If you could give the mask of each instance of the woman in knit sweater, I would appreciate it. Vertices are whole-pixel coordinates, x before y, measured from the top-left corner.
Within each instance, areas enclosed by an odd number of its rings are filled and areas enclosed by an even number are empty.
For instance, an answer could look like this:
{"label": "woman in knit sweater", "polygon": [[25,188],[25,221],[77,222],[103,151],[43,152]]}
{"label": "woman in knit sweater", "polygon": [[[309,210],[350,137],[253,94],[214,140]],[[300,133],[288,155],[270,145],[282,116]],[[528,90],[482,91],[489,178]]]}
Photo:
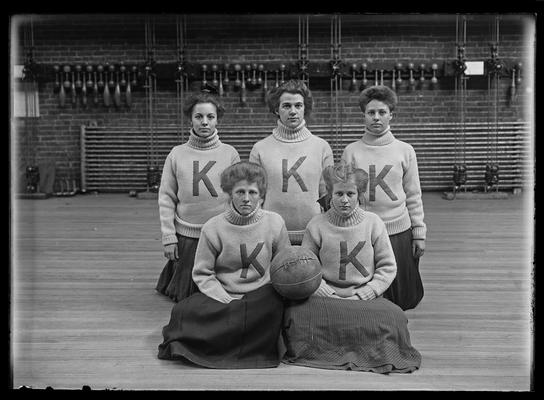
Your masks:
{"label": "woman in knit sweater", "polygon": [[158,357],[162,359],[183,359],[208,368],[264,368],[277,367],[282,359],[278,348],[283,310],[283,300],[270,283],[270,262],[275,255],[290,243],[284,221],[279,214],[261,209],[267,190],[266,173],[260,165],[247,162],[240,162],[226,169],[221,176],[221,188],[229,195],[230,201],[225,212],[208,220],[202,228],[193,271],[193,278],[200,291],[179,302],[173,307],[169,324],[163,328],[164,342],[160,344]]}
{"label": "woman in knit sweater", "polygon": [[330,145],[323,139],[312,134],[306,126],[306,119],[311,113],[313,102],[311,92],[301,80],[290,80],[276,88],[272,88],[267,97],[269,110],[278,117],[277,125],[270,135],[254,144],[249,156],[249,161],[255,162],[263,166],[267,172],[269,180],[269,191],[266,208],[281,214],[286,223],[292,245],[300,245],[308,221],[315,215],[320,213],[321,209],[317,201],[326,192],[321,176],[322,170],[333,163],[333,154]]}
{"label": "woman in knit sweater", "polygon": [[223,169],[241,160],[235,148],[220,141],[216,125],[226,110],[216,97],[208,93],[200,93],[188,99],[184,106],[184,113],[191,121],[192,128],[187,142],[176,146],[170,151],[164,163],[158,197],[159,211],[164,255],[168,260],[156,284],[156,290],[177,302],[198,290],[192,279],[192,272],[195,254],[202,225],[210,218],[223,212],[226,204],[226,197],[219,187],[220,175]]}
{"label": "woman in knit sweater", "polygon": [[382,296],[393,280],[397,269],[395,259],[384,223],[378,216],[359,207],[359,200],[367,186],[367,177],[364,171],[342,163],[324,170],[324,177],[331,200],[330,207],[325,213],[315,216],[308,224],[302,244],[318,256],[323,267],[323,278],[319,289],[305,302],[293,303],[285,310],[284,335],[287,351],[285,357],[285,363],[321,368],[369,371],[381,373],[398,372],[411,372],[420,367],[421,356],[417,350],[411,346],[406,316],[400,308]]}
{"label": "woman in knit sweater", "polygon": [[424,291],[419,270],[419,258],[423,255],[425,248],[426,230],[416,154],[412,146],[395,138],[391,132],[389,126],[397,101],[396,93],[385,86],[374,86],[361,91],[359,105],[364,114],[365,131],[361,139],[348,145],[343,152],[342,160],[357,168],[363,169],[368,175],[368,189],[365,194],[367,210],[374,212],[384,220],[391,241],[397,264],[397,275],[384,296],[405,310],[415,308],[423,297]]}

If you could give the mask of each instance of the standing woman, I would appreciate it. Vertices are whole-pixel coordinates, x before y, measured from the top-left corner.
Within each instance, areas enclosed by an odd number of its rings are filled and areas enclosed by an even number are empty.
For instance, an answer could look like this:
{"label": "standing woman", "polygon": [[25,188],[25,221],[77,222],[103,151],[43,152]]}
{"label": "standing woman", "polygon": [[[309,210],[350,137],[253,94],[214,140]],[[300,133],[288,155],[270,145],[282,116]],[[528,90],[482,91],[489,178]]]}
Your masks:
{"label": "standing woman", "polygon": [[367,172],[369,178],[368,189],[365,193],[365,205],[367,210],[376,213],[384,222],[391,241],[397,264],[397,276],[383,296],[406,310],[415,308],[423,297],[424,291],[419,269],[419,259],[425,251],[426,228],[416,153],[411,145],[395,138],[390,129],[390,124],[397,102],[397,97],[394,91],[385,86],[375,86],[363,90],[360,95],[359,104],[364,116],[365,131],[361,139],[346,146],[341,159],[356,168],[360,168]]}
{"label": "standing woman", "polygon": [[227,198],[220,189],[220,175],[224,169],[241,160],[235,148],[220,141],[216,125],[224,113],[225,109],[218,99],[211,94],[202,92],[188,99],[184,106],[184,113],[191,121],[190,137],[186,143],[175,146],[168,155],[164,163],[158,197],[160,220],[164,255],[168,260],[157,282],[156,290],[177,302],[198,290],[192,279],[192,273],[196,249],[202,225],[212,217],[224,211]]}
{"label": "standing woman", "polygon": [[300,245],[308,222],[315,215],[320,214],[321,208],[317,200],[327,193],[321,176],[324,169],[334,163],[332,149],[325,140],[312,134],[306,126],[306,119],[311,113],[313,102],[311,92],[301,80],[290,80],[276,88],[271,89],[267,97],[269,110],[278,117],[277,124],[271,135],[255,143],[250,153],[249,160],[263,166],[268,174],[269,186],[266,209],[279,213],[285,220],[292,245]]}
{"label": "standing woman", "polygon": [[221,178],[221,187],[230,197],[228,208],[220,215],[213,217],[204,224],[197,250],[193,277],[200,291],[174,305],[169,324],[163,328],[163,342],[159,346],[158,358],[163,359],[183,359],[204,367],[229,369],[246,368],[268,368],[277,367],[281,360],[279,342],[283,312],[283,300],[270,283],[270,265],[272,258],[290,243],[283,218],[279,214],[261,209],[267,190],[266,172],[261,166],[244,161],[235,164],[224,171]]}

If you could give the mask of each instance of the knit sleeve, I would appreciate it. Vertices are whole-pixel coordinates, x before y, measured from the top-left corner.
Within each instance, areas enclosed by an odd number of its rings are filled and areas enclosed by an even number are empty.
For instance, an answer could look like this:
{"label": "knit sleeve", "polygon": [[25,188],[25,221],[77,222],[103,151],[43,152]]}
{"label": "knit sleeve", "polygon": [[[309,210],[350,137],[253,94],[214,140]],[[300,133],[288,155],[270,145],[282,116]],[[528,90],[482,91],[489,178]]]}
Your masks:
{"label": "knit sleeve", "polygon": [[376,228],[374,229],[376,236],[373,231],[373,239],[374,257],[375,269],[373,277],[367,284],[375,292],[376,296],[382,295],[390,285],[396,276],[397,270],[397,266],[395,257],[385,225],[381,219],[376,219]]}
{"label": "knit sleeve", "polygon": [[406,204],[411,222],[413,239],[426,239],[426,225],[424,222],[424,213],[422,200],[422,196],[417,159],[414,149],[410,146],[408,165],[403,177],[403,187],[406,194]]}
{"label": "knit sleeve", "polygon": [[249,161],[252,162],[262,165],[258,149],[257,142],[252,148],[249,155]]}
{"label": "knit sleeve", "polygon": [[216,277],[215,270],[215,264],[218,252],[209,237],[206,230],[206,223],[202,229],[195,256],[195,260],[192,275],[193,280],[203,294],[220,302],[227,303],[235,299],[229,295]]}
{"label": "knit sleeve", "polygon": [[349,154],[348,146],[345,147],[341,156],[341,161],[342,161],[347,164],[350,164],[351,162],[351,160]]}
{"label": "knit sleeve", "polygon": [[307,226],[304,233],[302,242],[301,247],[307,248],[315,254],[319,259],[319,252],[321,245],[315,228],[315,224],[310,221]]}
{"label": "knit sleeve", "polygon": [[159,214],[161,227],[162,239],[162,244],[165,245],[177,243],[177,240],[175,226],[175,218],[176,206],[179,201],[177,193],[178,191],[178,184],[175,169],[175,162],[172,151],[166,158],[163,168],[158,196]]}
{"label": "knit sleeve", "polygon": [[335,293],[335,289],[328,285],[324,279],[322,279],[320,285],[316,291],[312,294],[312,296],[323,297],[337,297],[339,296],[334,296],[336,292]]}
{"label": "knit sleeve", "polygon": [[329,143],[325,141],[325,145],[323,161],[322,168],[323,169],[331,165],[334,165],[334,160],[332,148],[330,147]]}
{"label": "knit sleeve", "polygon": [[291,246],[290,241],[287,229],[282,218],[282,225],[278,236],[274,243],[273,252],[273,256],[274,256],[280,251],[285,248]]}
{"label": "knit sleeve", "polygon": [[[323,155],[322,166],[322,172],[327,167],[331,165],[334,165],[334,159],[332,150],[329,144],[325,140],[324,146],[325,146]],[[323,177],[321,174],[319,185],[319,198],[327,194],[326,185]]]}
{"label": "knit sleeve", "polygon": [[238,151],[233,147],[232,149],[233,149],[231,160],[231,165],[236,163],[240,161],[241,161]]}

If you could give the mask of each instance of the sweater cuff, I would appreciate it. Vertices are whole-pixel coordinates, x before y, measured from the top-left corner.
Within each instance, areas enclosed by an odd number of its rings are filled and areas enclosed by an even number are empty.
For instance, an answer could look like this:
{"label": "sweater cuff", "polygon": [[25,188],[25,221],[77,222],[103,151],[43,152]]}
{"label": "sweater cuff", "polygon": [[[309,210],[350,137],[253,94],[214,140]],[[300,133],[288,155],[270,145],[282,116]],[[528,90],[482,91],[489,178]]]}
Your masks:
{"label": "sweater cuff", "polygon": [[162,238],[162,244],[165,245],[174,244],[178,243],[178,240],[176,234],[170,234],[168,235],[163,235]]}
{"label": "sweater cuff", "polygon": [[420,227],[413,227],[412,230],[412,238],[415,239],[425,240],[426,238],[426,227],[422,227],[424,226]]}
{"label": "sweater cuff", "polygon": [[379,283],[374,280],[367,282],[366,286],[368,286],[374,293],[376,297],[380,296],[386,291],[389,285],[387,285],[387,287],[383,287],[385,282],[381,282]]}
{"label": "sweater cuff", "polygon": [[334,296],[335,292],[322,278],[320,285],[317,290],[313,293],[313,295],[321,297],[329,297]]}
{"label": "sweater cuff", "polygon": [[[366,285],[356,291],[356,295],[362,300],[371,300],[377,297],[376,291],[369,285],[367,283]],[[362,295],[367,292],[367,296]]]}

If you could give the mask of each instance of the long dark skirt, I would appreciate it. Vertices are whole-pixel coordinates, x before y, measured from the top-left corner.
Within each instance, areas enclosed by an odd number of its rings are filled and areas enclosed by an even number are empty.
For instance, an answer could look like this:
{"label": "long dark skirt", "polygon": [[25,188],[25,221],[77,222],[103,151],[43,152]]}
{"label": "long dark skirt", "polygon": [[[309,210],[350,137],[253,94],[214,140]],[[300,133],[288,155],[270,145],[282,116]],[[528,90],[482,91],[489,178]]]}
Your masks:
{"label": "long dark skirt", "polygon": [[384,292],[383,297],[396,304],[404,310],[412,309],[416,307],[424,296],[424,290],[419,269],[419,258],[414,257],[412,251],[412,231],[409,229],[401,233],[389,236],[397,264],[397,273],[395,278],[389,288]]}
{"label": "long dark skirt", "polygon": [[227,369],[253,368],[269,368],[276,367],[281,363],[280,335],[283,312],[283,300],[271,285],[267,284],[257,290],[247,293],[241,300],[234,300],[227,304],[219,302],[201,293],[197,293],[175,304],[172,310],[170,322],[163,329],[164,342],[159,345],[158,359],[184,359],[203,367]]}
{"label": "long dark skirt", "polygon": [[369,301],[359,300],[348,300],[325,297],[312,296],[306,300],[286,306],[284,315],[283,334],[286,351],[283,359],[283,363],[326,369],[365,371],[380,373],[407,373],[418,369],[421,363],[421,355],[411,344],[407,325],[408,321],[403,311],[396,305],[381,297]]}
{"label": "long dark skirt", "polygon": [[178,259],[174,261],[168,260],[160,275],[155,289],[160,293],[165,295],[177,302],[199,291],[197,286],[192,279],[192,273],[197,245],[199,239],[182,236],[177,233],[178,243]]}

